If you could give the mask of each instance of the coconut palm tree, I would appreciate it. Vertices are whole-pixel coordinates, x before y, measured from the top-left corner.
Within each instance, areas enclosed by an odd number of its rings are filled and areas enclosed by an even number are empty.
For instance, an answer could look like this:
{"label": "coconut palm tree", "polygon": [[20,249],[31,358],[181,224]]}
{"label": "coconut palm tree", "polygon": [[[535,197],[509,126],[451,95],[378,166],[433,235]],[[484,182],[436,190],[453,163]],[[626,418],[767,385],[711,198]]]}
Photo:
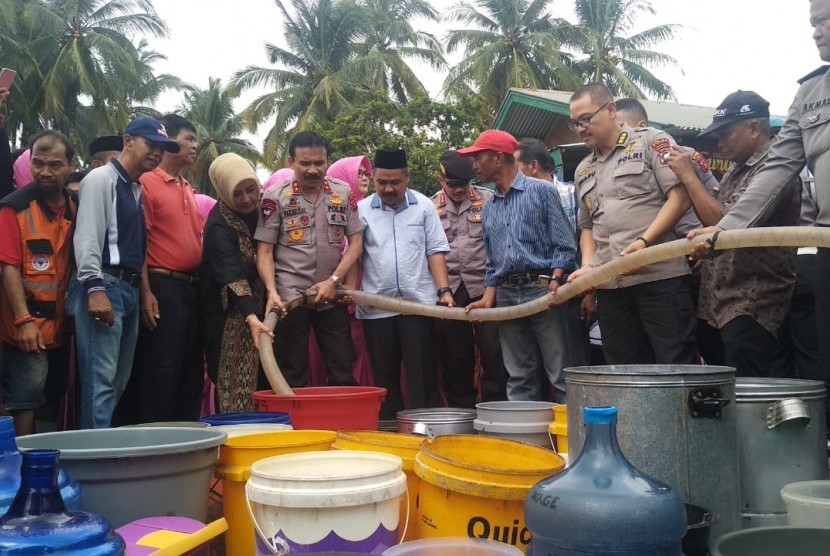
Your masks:
{"label": "coconut palm tree", "polygon": [[435,36],[427,32],[414,30],[412,19],[419,18],[433,23],[438,23],[438,14],[426,0],[359,0],[355,6],[360,13],[360,33],[359,56],[354,65],[355,72],[363,78],[369,87],[384,97],[390,97],[404,104],[415,96],[428,94],[425,87],[407,61],[412,60],[426,63],[434,69],[440,70],[446,66],[440,42]]}
{"label": "coconut palm tree", "polygon": [[576,68],[585,81],[604,82],[615,95],[639,98],[650,96],[659,99],[674,100],[675,96],[673,89],[653,74],[648,67],[676,66],[677,62],[673,57],[650,48],[675,37],[683,26],[674,24],[664,24],[631,34],[638,17],[644,14],[656,14],[649,0],[575,0],[577,23],[562,32],[568,46],[585,55],[576,60]]}
{"label": "coconut palm tree", "polygon": [[354,60],[357,50],[356,41],[358,34],[359,12],[350,4],[337,3],[333,0],[289,0],[291,9],[281,0],[274,0],[283,14],[286,49],[267,42],[265,48],[269,63],[282,66],[277,68],[249,66],[233,75],[233,85],[241,90],[265,86],[273,91],[257,98],[242,112],[250,129],[254,131],[265,121],[274,118],[274,122],[265,139],[264,156],[266,165],[276,166],[292,133],[310,129],[319,123],[330,121],[351,108],[353,101],[360,92],[368,90],[365,85],[359,84],[349,63]]}
{"label": "coconut palm tree", "polygon": [[183,115],[196,127],[198,141],[196,161],[191,169],[191,182],[202,192],[209,193],[213,191],[208,172],[211,163],[221,154],[232,152],[245,158],[255,165],[260,161],[260,155],[249,141],[240,137],[245,127],[242,117],[234,113],[233,102],[237,94],[235,89],[224,87],[220,79],[209,78],[208,88],[203,89],[190,85],[184,85],[184,102],[182,108]]}
{"label": "coconut palm tree", "polygon": [[496,110],[511,87],[572,89],[580,84],[578,76],[571,70],[569,57],[559,50],[558,25],[551,17],[549,11],[550,3],[546,0],[476,0],[472,3],[464,0],[449,12],[447,20],[464,24],[465,28],[450,30],[446,37],[446,50],[452,52],[463,47],[465,52],[464,59],[449,71],[443,90],[451,97],[475,92],[484,96],[492,112]]}
{"label": "coconut palm tree", "polygon": [[42,117],[64,131],[72,135],[82,94],[88,96],[93,106],[106,116],[111,127],[117,128],[122,118],[130,112],[129,98],[123,94],[125,90],[140,90],[146,75],[142,70],[139,52],[130,39],[135,35],[167,36],[167,27],[156,13],[150,0],[43,0],[49,11],[42,19],[41,26],[55,41],[55,50],[40,62],[43,75],[42,89],[37,97]]}

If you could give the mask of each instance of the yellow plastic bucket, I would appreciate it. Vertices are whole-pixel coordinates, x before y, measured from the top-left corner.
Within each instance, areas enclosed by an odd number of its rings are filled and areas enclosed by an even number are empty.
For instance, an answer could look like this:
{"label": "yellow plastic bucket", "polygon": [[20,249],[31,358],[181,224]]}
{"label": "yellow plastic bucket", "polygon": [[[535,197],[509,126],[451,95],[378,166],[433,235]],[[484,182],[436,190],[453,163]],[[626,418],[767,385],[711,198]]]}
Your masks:
{"label": "yellow plastic bucket", "polygon": [[[410,523],[414,523],[416,514],[416,503],[419,491],[420,480],[414,471],[415,456],[419,453],[421,445],[426,437],[399,433],[368,431],[339,431],[331,449],[368,451],[379,452],[395,455],[401,458],[403,462],[403,470],[406,476],[409,502],[409,511],[407,515],[406,500],[402,501],[402,516],[410,515]],[[416,539],[414,527],[409,527],[403,541]]]}
{"label": "yellow plastic bucket", "polygon": [[554,449],[558,452],[564,454],[568,453],[567,417],[567,408],[566,404],[558,404],[553,407],[554,417],[554,421],[549,427],[549,433],[554,441]]}
{"label": "yellow plastic bucket", "polygon": [[421,480],[415,524],[418,538],[457,537],[486,538],[511,544],[524,551],[530,543],[530,533],[524,522],[524,501],[529,491],[536,483],[561,471],[566,465],[561,457],[547,449],[511,440],[469,435],[439,437],[425,440],[415,460],[414,470]]}
{"label": "yellow plastic bucket", "polygon": [[228,529],[225,535],[226,556],[251,556],[255,550],[255,540],[254,529],[246,506],[245,485],[251,474],[250,469],[251,465],[260,460],[274,456],[294,453],[330,450],[335,438],[335,433],[331,431],[301,430],[288,430],[244,435],[228,439],[220,448],[219,459],[215,474],[222,482],[223,513],[228,523]]}

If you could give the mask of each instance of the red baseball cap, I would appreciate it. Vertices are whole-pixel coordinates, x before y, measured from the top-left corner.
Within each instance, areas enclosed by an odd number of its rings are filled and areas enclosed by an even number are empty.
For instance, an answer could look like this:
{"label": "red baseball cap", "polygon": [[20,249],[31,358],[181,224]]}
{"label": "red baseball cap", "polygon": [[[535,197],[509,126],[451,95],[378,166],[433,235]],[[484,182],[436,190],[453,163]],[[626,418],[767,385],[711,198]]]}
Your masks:
{"label": "red baseball cap", "polygon": [[513,155],[518,145],[518,141],[510,134],[504,131],[491,129],[483,132],[479,135],[472,146],[456,151],[463,156],[470,156],[482,151],[491,151],[509,155]]}

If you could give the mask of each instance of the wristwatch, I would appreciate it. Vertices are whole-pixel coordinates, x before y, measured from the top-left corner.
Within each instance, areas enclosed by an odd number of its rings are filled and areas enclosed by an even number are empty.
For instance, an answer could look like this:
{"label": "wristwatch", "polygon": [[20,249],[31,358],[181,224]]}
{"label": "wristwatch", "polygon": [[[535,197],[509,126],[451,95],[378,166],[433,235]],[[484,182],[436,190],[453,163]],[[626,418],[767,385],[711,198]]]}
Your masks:
{"label": "wristwatch", "polygon": [[333,274],[328,278],[331,279],[335,287],[339,287],[343,285],[343,280],[334,274]]}
{"label": "wristwatch", "polygon": [[567,281],[567,276],[565,275],[559,276],[552,274],[551,276],[551,280],[557,282],[560,286],[564,285]]}
{"label": "wristwatch", "polygon": [[449,287],[442,287],[444,288],[440,288],[437,290],[437,294],[439,298],[445,293],[452,293],[452,289]]}

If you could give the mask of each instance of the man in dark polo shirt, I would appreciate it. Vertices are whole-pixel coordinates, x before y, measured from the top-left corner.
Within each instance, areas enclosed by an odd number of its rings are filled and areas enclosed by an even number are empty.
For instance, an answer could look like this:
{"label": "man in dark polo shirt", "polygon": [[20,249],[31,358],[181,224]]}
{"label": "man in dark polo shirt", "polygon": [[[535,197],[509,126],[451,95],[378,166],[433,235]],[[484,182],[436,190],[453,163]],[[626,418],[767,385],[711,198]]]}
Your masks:
{"label": "man in dark polo shirt", "polygon": [[169,139],[163,125],[154,119],[142,117],[129,122],[123,139],[124,147],[119,157],[106,165],[91,171],[82,181],[74,240],[75,258],[78,270],[76,279],[70,286],[70,303],[75,316],[78,366],[81,385],[81,397],[78,424],[80,428],[106,428],[111,425],[112,413],[128,382],[132,365],[138,331],[139,311],[139,285],[146,252],[146,232],[141,200],[140,176],[158,166],[165,151],[179,152],[179,145]]}
{"label": "man in dark polo shirt", "polygon": [[197,208],[193,188],[180,173],[195,163],[197,142],[195,127],[186,119],[173,113],[161,117],[169,137],[180,146],[179,153],[166,152],[159,166],[141,176],[142,202],[147,231],[147,256],[140,287],[142,327],[139,332],[134,368],[123,404],[127,404],[124,420],[128,423],[164,421],[195,421],[199,417],[204,371],[200,327],[198,270],[201,263],[204,220]]}

